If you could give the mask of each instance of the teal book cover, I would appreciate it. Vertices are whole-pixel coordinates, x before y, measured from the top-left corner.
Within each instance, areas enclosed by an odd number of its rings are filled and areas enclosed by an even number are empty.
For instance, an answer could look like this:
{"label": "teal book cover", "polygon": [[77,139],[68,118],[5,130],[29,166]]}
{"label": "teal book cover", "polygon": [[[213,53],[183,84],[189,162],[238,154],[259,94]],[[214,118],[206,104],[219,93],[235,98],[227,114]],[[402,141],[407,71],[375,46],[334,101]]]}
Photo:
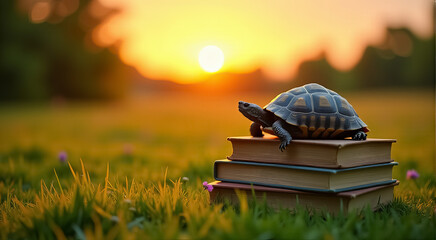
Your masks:
{"label": "teal book cover", "polygon": [[[214,176],[216,180],[226,182],[248,184],[252,184],[262,186],[288,189],[306,191],[333,193],[343,192],[394,183],[397,179],[392,179],[392,167],[399,164],[396,162],[368,165],[344,169],[334,169],[313,167],[263,163],[222,160],[217,160],[214,164]],[[346,182],[350,175],[364,176],[363,180],[356,183],[356,179],[348,183],[347,187],[339,187],[329,186],[333,183],[332,179],[338,176]],[[233,174],[226,174],[222,175],[223,170],[218,169],[225,169],[225,171],[231,168]],[[309,179],[303,183],[301,179],[310,178],[310,176],[317,176],[313,180]],[[289,180],[284,174],[294,175],[289,177],[294,179]],[[227,168],[222,168],[223,164]]]}

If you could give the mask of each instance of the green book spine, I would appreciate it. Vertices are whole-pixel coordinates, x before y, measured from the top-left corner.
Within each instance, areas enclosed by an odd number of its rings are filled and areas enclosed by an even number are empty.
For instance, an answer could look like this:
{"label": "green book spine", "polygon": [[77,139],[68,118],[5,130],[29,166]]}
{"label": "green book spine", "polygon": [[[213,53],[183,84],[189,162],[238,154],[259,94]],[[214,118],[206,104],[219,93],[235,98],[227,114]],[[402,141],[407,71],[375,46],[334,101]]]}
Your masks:
{"label": "green book spine", "polygon": [[342,172],[356,170],[365,168],[382,167],[380,166],[398,165],[398,163],[396,162],[385,163],[369,165],[355,167],[342,169],[333,169],[313,167],[301,166],[278,164],[261,163],[253,162],[236,161],[222,160],[217,160],[214,164],[214,178],[218,181],[247,184],[252,184],[261,186],[270,187],[289,189],[296,190],[329,193],[335,193],[354,190],[378,186],[395,183],[397,180],[395,179],[368,184],[359,185],[345,188],[333,189],[323,189],[303,187],[285,185],[248,181],[231,179],[221,178],[217,176],[217,169],[216,165],[221,163],[232,164],[238,164],[258,166],[262,166],[282,168],[295,169],[303,171],[311,171],[328,173],[335,174]]}

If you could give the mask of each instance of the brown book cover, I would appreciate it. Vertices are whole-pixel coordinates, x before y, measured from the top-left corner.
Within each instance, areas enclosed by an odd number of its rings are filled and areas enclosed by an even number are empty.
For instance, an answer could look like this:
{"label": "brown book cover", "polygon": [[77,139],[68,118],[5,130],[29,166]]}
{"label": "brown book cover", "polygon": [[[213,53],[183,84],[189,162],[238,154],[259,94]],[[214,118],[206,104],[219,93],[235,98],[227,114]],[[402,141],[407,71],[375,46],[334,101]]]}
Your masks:
{"label": "brown book cover", "polygon": [[390,184],[339,193],[318,193],[285,189],[251,185],[246,184],[230,183],[217,181],[212,183],[213,189],[210,193],[210,199],[211,203],[219,203],[224,201],[228,201],[232,204],[239,204],[239,199],[238,194],[242,194],[249,202],[255,197],[257,201],[261,201],[265,200],[268,205],[275,209],[282,208],[292,209],[299,205],[317,210],[325,210],[334,213],[338,213],[341,209],[346,213],[354,210],[358,210],[368,206],[375,211],[381,204],[389,203],[393,198],[393,192],[394,186],[398,185],[399,181]]}
{"label": "brown book cover", "polygon": [[391,145],[397,140],[391,139],[368,139],[364,141],[357,141],[349,139],[337,140],[302,140],[298,139],[294,140],[290,143],[285,151],[281,152],[279,149],[280,141],[276,136],[268,135],[264,137],[229,137],[228,140],[232,143],[233,151],[232,155],[227,158],[230,160],[245,161],[267,163],[276,163],[281,164],[310,166],[328,168],[344,168],[381,163],[391,162]]}

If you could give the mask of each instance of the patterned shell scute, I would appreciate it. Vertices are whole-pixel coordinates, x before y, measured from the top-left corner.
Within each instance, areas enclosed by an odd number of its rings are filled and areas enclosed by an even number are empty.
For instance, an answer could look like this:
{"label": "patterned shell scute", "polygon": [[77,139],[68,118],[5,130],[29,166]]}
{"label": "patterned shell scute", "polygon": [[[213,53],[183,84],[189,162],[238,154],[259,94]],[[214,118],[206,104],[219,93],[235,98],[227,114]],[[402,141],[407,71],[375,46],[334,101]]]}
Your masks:
{"label": "patterned shell scute", "polygon": [[336,113],[337,111],[337,105],[335,101],[331,95],[323,93],[313,93],[312,96],[314,104],[314,112],[319,113]]}
{"label": "patterned shell scute", "polygon": [[348,102],[348,101],[336,93],[318,84],[313,83],[292,89],[279,95],[275,98],[267,105],[266,104],[265,109],[273,113],[278,117],[284,120],[289,124],[299,126],[305,125],[311,127],[312,129],[323,128],[330,128],[348,130],[360,129],[367,126],[358,116],[353,108]]}
{"label": "patterned shell scute", "polygon": [[284,93],[280,95],[274,100],[272,100],[276,103],[275,104],[280,106],[287,107],[291,100],[292,100],[293,96],[292,94],[290,94]]}
{"label": "patterned shell scute", "polygon": [[291,111],[298,112],[302,112],[307,113],[312,112],[312,105],[311,96],[308,94],[302,94],[304,95],[299,95],[294,97],[288,106]]}
{"label": "patterned shell scute", "polygon": [[307,91],[307,92],[311,93],[320,92],[327,93],[327,89],[324,87],[320,85],[315,83],[310,83],[312,84],[307,84],[303,86]]}
{"label": "patterned shell scute", "polygon": [[339,95],[337,93],[331,90],[327,89],[331,96],[332,95]]}
{"label": "patterned shell scute", "polygon": [[288,93],[290,93],[294,95],[298,95],[300,94],[307,93],[307,92],[304,87],[298,87],[293,89],[292,89],[287,92]]}
{"label": "patterned shell scute", "polygon": [[347,116],[353,116],[356,114],[354,114],[355,112],[351,105],[345,99],[338,95],[337,94],[334,98],[336,102],[337,107],[340,113]]}

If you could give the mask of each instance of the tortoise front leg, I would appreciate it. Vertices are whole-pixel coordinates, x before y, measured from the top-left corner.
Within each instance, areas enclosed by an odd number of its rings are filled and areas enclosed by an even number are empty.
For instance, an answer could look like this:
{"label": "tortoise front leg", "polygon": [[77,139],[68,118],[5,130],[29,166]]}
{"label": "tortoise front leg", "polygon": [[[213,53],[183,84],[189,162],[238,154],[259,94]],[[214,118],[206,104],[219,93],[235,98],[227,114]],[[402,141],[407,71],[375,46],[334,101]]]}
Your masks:
{"label": "tortoise front leg", "polygon": [[253,137],[262,137],[264,136],[261,129],[261,124],[254,122],[253,122],[250,127],[250,132]]}
{"label": "tortoise front leg", "polygon": [[279,149],[283,152],[292,140],[291,134],[283,127],[285,124],[283,120],[281,119],[279,119],[273,123],[272,128],[276,136],[278,136],[281,142]]}

